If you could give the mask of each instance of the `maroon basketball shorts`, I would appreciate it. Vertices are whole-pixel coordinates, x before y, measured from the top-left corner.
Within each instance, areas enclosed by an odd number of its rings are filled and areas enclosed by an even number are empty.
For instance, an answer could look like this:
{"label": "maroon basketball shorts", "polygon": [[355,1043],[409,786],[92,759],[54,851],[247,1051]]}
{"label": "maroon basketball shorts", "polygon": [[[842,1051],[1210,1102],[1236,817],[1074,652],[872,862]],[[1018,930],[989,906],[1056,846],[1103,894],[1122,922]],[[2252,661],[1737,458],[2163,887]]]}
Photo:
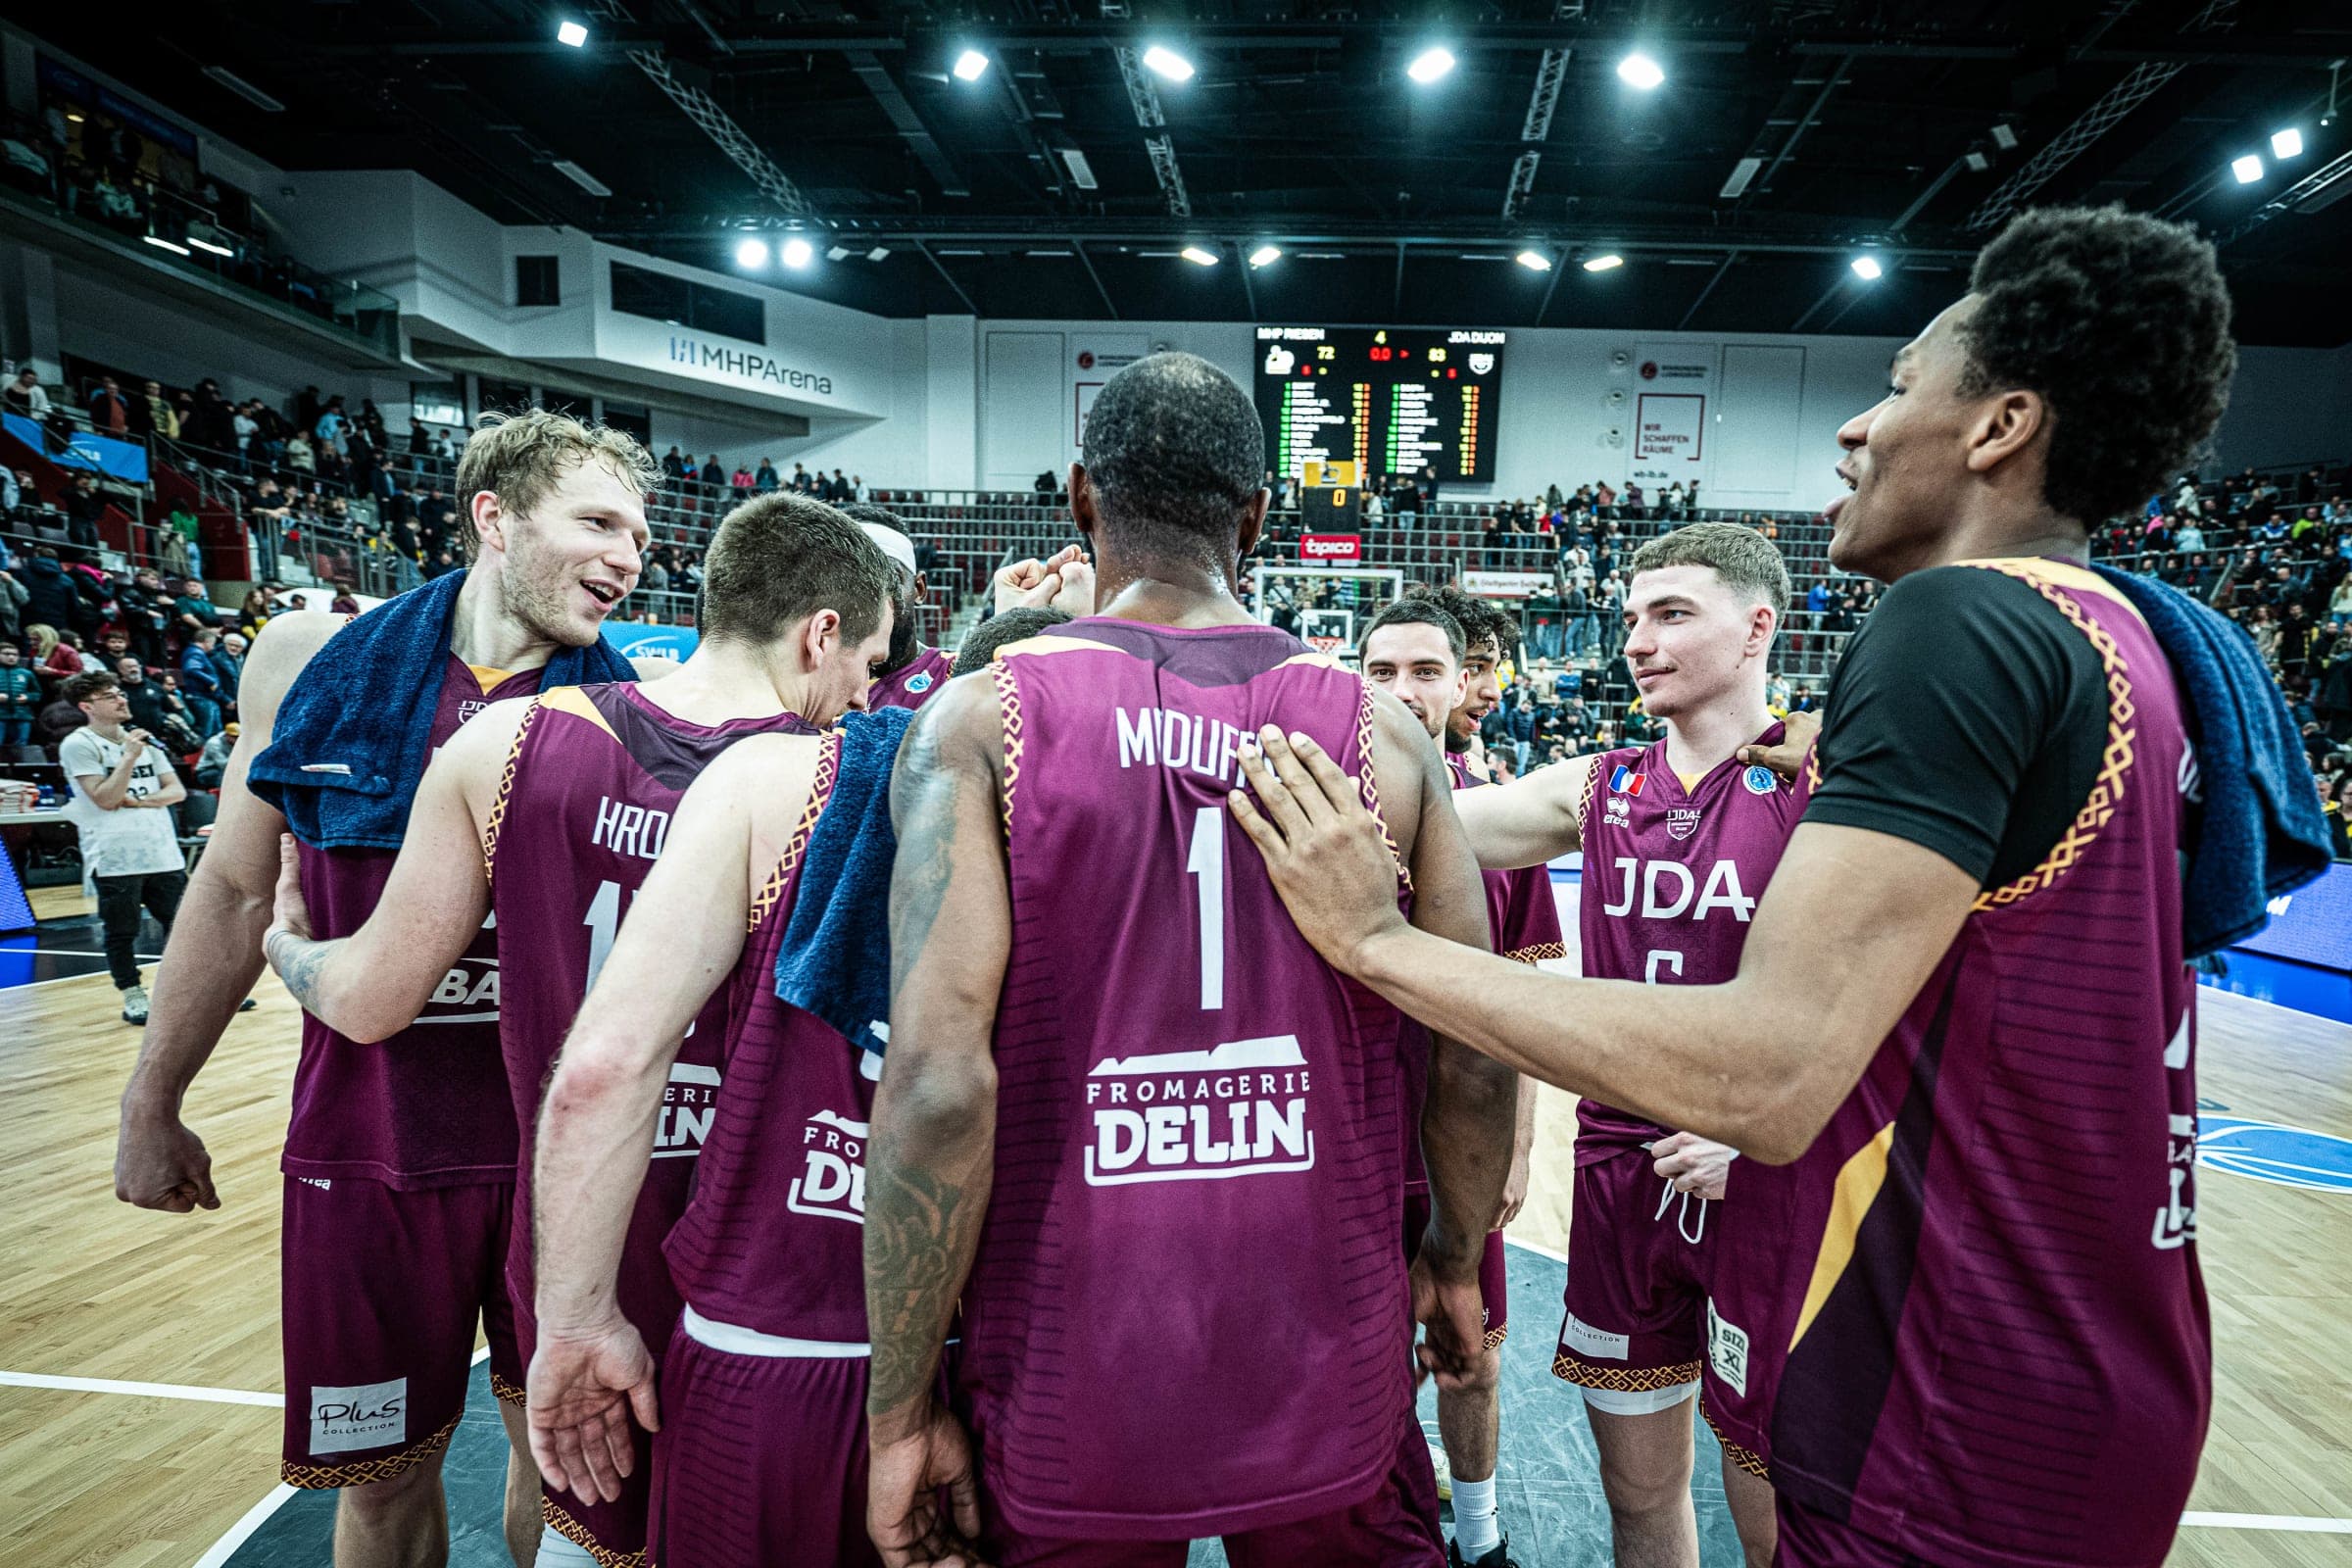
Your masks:
{"label": "maroon basketball shorts", "polygon": [[1851,1526],[1790,1500],[1785,1494],[1776,1495],[1777,1568],[1931,1568],[1926,1559],[1856,1530]]}
{"label": "maroon basketball shorts", "polygon": [[[1487,1348],[1498,1348],[1508,1336],[1508,1308],[1505,1247],[1502,1233],[1496,1230],[1486,1235],[1479,1271],[1484,1316],[1484,1343]],[[1404,1203],[1405,1252],[1408,1263],[1415,1258],[1429,1220],[1430,1206],[1426,1193],[1407,1193]]]}
{"label": "maroon basketball shorts", "polygon": [[1652,1168],[1652,1155],[1636,1146],[1576,1166],[1562,1327],[1553,1365],[1554,1375],[1581,1387],[1589,1403],[1606,1412],[1631,1415],[1670,1408],[1694,1393],[1702,1361],[1709,1202],[1675,1191]]}
{"label": "maroon basketball shorts", "polygon": [[446,1448],[464,1409],[478,1324],[488,1339],[493,1389],[518,1392],[524,1375],[504,1279],[514,1189],[509,1182],[405,1191],[363,1178],[285,1178],[281,1252],[281,1320],[286,1398],[281,1475],[300,1488],[338,1488],[390,1479]]}
{"label": "maroon basketball shorts", "polygon": [[[1355,1505],[1287,1524],[1223,1537],[1227,1560],[1236,1568],[1440,1568],[1446,1561],[1434,1470],[1427,1442],[1417,1421],[1404,1421],[1396,1457],[1376,1490]],[[1184,1568],[1190,1546],[1188,1541],[1079,1541],[1042,1538],[1020,1532],[1007,1522],[982,1476],[983,1550],[997,1568]],[[677,1568],[665,1558],[662,1568]]]}
{"label": "maroon basketball shorts", "polygon": [[[864,1354],[744,1353],[706,1343],[707,1338],[735,1344],[746,1333],[690,1317],[681,1322],[662,1360],[660,1433],[655,1436],[648,1558],[664,1568],[859,1568],[880,1563],[866,1531],[867,1446],[864,1407],[870,1362]],[[750,1336],[768,1351],[790,1351],[799,1343]]]}
{"label": "maroon basketball shorts", "polygon": [[[542,1481],[542,1520],[550,1530],[587,1550],[599,1563],[642,1564],[646,1544],[654,1460],[652,1435],[631,1422],[635,1458],[631,1474],[621,1481],[621,1496],[612,1501],[591,1502]],[[516,1355],[526,1371],[536,1347],[535,1318],[531,1303],[520,1298],[516,1282],[510,1278],[510,1293],[516,1293],[513,1310]],[[521,1387],[499,1390],[500,1397],[519,1411],[526,1406]],[[667,1339],[646,1336],[658,1369]]]}
{"label": "maroon basketball shorts", "polygon": [[1699,1406],[1732,1465],[1769,1480],[1772,1396],[1785,1361],[1798,1302],[1788,1294],[1786,1272],[1788,1216],[1781,1200],[1782,1174],[1743,1159],[1733,1166],[1725,1200],[1713,1205],[1707,1241],[1709,1287],[1703,1325],[1705,1356]]}

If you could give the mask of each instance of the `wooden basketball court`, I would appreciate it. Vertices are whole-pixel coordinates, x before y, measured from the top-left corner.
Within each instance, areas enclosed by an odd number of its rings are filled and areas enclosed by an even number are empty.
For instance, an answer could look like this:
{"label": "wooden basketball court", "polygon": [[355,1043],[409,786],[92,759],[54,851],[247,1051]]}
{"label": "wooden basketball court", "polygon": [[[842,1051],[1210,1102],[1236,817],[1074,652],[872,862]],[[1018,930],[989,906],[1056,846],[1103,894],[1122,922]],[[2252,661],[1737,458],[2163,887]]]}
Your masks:
{"label": "wooden basketball court", "polygon": [[[117,1099],[137,1045],[103,972],[0,990],[0,1561],[24,1565],[215,1565],[229,1561],[239,1521],[274,1500],[279,1434],[277,1172],[298,1033],[297,1007],[267,974],[258,1010],[236,1019],[193,1092],[187,1117],[212,1150],[222,1209],[185,1217],[139,1212],[115,1201],[110,1184]],[[2352,1196],[2208,1168],[2199,1174],[2199,1234],[2216,1327],[2216,1409],[2199,1484],[2173,1561],[2223,1568],[2352,1565]],[[2352,1029],[2211,989],[2201,995],[2204,1111],[2352,1138]],[[1541,1111],[1534,1190],[1512,1237],[1544,1251],[1566,1247],[1573,1101],[1547,1091]],[[1557,1299],[1517,1301],[1513,1336],[1546,1354],[1558,1318]],[[1517,1422],[1583,1421],[1565,1389],[1551,1407],[1506,1409],[1505,1454]]]}

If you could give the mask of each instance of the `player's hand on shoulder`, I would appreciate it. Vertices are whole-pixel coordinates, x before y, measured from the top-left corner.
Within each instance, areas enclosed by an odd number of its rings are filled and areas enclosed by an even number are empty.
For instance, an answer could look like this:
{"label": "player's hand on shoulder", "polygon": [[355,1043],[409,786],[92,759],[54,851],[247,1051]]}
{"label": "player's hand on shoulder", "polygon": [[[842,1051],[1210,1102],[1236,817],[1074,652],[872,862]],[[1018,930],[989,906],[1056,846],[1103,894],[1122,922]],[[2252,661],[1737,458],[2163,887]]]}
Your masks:
{"label": "player's hand on shoulder", "polygon": [[1740,748],[1737,759],[1744,765],[1763,765],[1784,779],[1795,779],[1803,768],[1806,759],[1822,728],[1821,716],[1817,709],[1789,712],[1784,720],[1784,738],[1778,745],[1770,747],[1752,745]]}
{"label": "player's hand on shoulder", "polygon": [[1356,961],[1362,945],[1404,923],[1396,905],[1397,868],[1381,824],[1363,805],[1356,785],[1309,736],[1285,736],[1269,725],[1240,755],[1248,789],[1229,792],[1229,808],[1263,856],[1269,874],[1302,935],[1332,963],[1346,970]]}
{"label": "player's hand on shoulder", "polygon": [[1736,1149],[1686,1132],[1676,1132],[1650,1146],[1655,1175],[1672,1182],[1676,1191],[1714,1200],[1725,1197],[1731,1163],[1740,1156]]}
{"label": "player's hand on shoulder", "polygon": [[[900,1431],[869,1430],[868,1531],[887,1568],[988,1568],[976,1545],[980,1531],[977,1484],[969,1436],[952,1413],[933,1400],[925,1403]],[[938,1497],[943,1488],[948,1494],[949,1508],[942,1510]]]}
{"label": "player's hand on shoulder", "polygon": [[616,1500],[636,1462],[631,1418],[650,1432],[660,1429],[653,1361],[636,1328],[615,1314],[611,1322],[575,1336],[542,1331],[526,1376],[526,1409],[532,1453],[545,1481],[588,1500]]}

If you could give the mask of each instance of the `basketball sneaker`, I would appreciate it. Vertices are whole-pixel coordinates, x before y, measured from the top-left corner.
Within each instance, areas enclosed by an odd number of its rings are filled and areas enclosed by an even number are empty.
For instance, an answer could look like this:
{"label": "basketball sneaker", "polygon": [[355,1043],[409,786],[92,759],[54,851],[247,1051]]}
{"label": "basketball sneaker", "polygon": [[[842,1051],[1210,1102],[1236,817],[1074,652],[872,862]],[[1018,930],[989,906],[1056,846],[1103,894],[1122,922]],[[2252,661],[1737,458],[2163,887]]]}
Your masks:
{"label": "basketball sneaker", "polygon": [[1440,1442],[1426,1440],[1435,1473],[1437,1494],[1442,1501],[1450,1501],[1453,1493],[1449,1457]]}
{"label": "basketball sneaker", "polygon": [[1506,1535],[1493,1548],[1477,1559],[1465,1559],[1461,1554],[1457,1541],[1447,1540],[1447,1568],[1520,1568],[1518,1561],[1508,1555],[1508,1539]]}
{"label": "basketball sneaker", "polygon": [[122,1017],[124,1022],[143,1026],[148,1020],[149,1009],[147,993],[142,987],[135,985],[122,990],[121,994],[122,1004]]}

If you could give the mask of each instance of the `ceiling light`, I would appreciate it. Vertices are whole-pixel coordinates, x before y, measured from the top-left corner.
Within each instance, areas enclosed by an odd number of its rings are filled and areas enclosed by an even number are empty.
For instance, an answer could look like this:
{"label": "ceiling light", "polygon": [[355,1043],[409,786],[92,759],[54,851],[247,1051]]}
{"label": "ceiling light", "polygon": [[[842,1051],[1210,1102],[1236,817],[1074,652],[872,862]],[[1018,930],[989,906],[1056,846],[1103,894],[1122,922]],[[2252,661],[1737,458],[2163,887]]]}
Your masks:
{"label": "ceiling light", "polygon": [[1854,258],[1849,265],[1855,274],[1866,281],[1879,279],[1883,274],[1883,268],[1878,259],[1870,255],[1862,255]]}
{"label": "ceiling light", "polygon": [[576,48],[583,47],[589,36],[584,24],[571,21],[564,21],[558,25],[557,38],[560,43]]}
{"label": "ceiling light", "polygon": [[848,246],[834,245],[828,249],[826,255],[828,261],[839,263],[848,259],[855,254]]}
{"label": "ceiling light", "polygon": [[1074,185],[1081,190],[1093,191],[1099,188],[1099,182],[1088,159],[1081,149],[1071,146],[1060,149],[1059,154]]}
{"label": "ceiling light", "polygon": [[889,246],[875,245],[866,254],[866,258],[869,262],[878,263],[888,258],[891,253]]}
{"label": "ceiling light", "polygon": [[1197,70],[1188,59],[1162,46],[1156,44],[1150,47],[1143,56],[1143,63],[1153,72],[1171,80],[1180,82],[1192,79]]}
{"label": "ceiling light", "polygon": [[2283,160],[2299,156],[2304,150],[2303,138],[2298,128],[2290,127],[2278,131],[2272,136],[2271,143],[2275,157]]}
{"label": "ceiling light", "polygon": [[1623,257],[1615,253],[1607,253],[1588,258],[1582,263],[1583,269],[1589,272],[1602,272],[1622,267],[1624,263]]}
{"label": "ceiling light", "polygon": [[1456,65],[1456,57],[1448,50],[1441,46],[1426,49],[1408,65],[1407,74],[1414,81],[1425,84],[1436,81],[1450,73]]}
{"label": "ceiling light", "polygon": [[143,236],[146,243],[162,248],[183,257],[189,256],[190,252],[187,247],[153,233]]}
{"label": "ceiling light", "polygon": [[2013,126],[2005,122],[1996,122],[1990,127],[1989,134],[1995,146],[2002,151],[2013,151],[2019,144],[2019,138]]}
{"label": "ceiling light", "polygon": [[1973,148],[1964,154],[1964,162],[1967,168],[1973,172],[1981,173],[1989,171],[1991,164],[1988,155],[1981,149]]}
{"label": "ceiling light", "polygon": [[2264,175],[2265,168],[2259,156],[2248,154],[2235,159],[2230,167],[2239,183],[2250,183],[2260,180]]}
{"label": "ceiling light", "polygon": [[1533,249],[1527,249],[1518,253],[1514,259],[1521,266],[1535,271],[1542,272],[1551,270],[1554,264],[1547,255]]}
{"label": "ceiling light", "polygon": [[968,82],[975,80],[987,71],[990,62],[988,56],[978,50],[966,49],[959,53],[952,69],[956,78]]}
{"label": "ceiling light", "polygon": [[[206,237],[192,228],[188,236],[188,245],[221,257],[234,257],[235,251],[228,246],[219,243],[217,237]],[[219,231],[212,232],[217,236]]]}
{"label": "ceiling light", "polygon": [[1252,251],[1248,258],[1250,266],[1255,269],[1261,269],[1280,259],[1284,252],[1278,247],[1271,244],[1265,244]]}
{"label": "ceiling light", "polygon": [[1218,264],[1220,258],[1216,252],[1196,245],[1185,247],[1179,254],[1187,261],[1201,267],[1212,267]]}
{"label": "ceiling light", "polygon": [[813,258],[813,247],[808,239],[796,236],[785,241],[779,252],[779,259],[785,267],[800,269],[808,267]]}
{"label": "ceiling light", "polygon": [[1662,68],[1649,56],[1639,52],[1626,56],[1616,69],[1621,79],[1634,87],[1644,90],[1654,89],[1662,84],[1666,78]]}
{"label": "ceiling light", "polygon": [[1761,157],[1750,156],[1740,159],[1719,192],[1719,200],[1734,200],[1743,195],[1760,171],[1763,161]]}
{"label": "ceiling light", "polygon": [[738,243],[735,253],[735,259],[739,267],[749,270],[760,270],[768,264],[769,252],[766,242],[757,238],[747,238]]}

